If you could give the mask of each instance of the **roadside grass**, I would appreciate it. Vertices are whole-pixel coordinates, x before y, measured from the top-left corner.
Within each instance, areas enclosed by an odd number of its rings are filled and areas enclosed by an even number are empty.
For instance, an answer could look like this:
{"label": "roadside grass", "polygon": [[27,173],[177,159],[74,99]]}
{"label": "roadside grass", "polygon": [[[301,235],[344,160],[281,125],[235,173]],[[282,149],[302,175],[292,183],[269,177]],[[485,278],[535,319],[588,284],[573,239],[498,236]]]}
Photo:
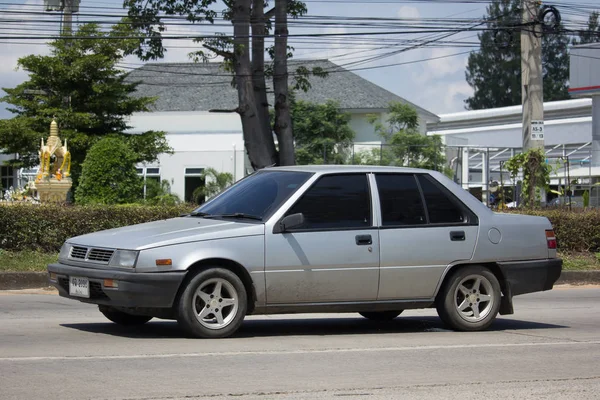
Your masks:
{"label": "roadside grass", "polygon": [[0,272],[7,272],[46,271],[46,266],[51,263],[56,262],[58,258],[58,253],[48,253],[29,250],[16,252],[14,251],[9,251],[0,249]]}
{"label": "roadside grass", "polygon": [[563,259],[563,270],[572,270],[570,271],[579,270],[600,270],[600,253],[591,253],[587,252],[585,253],[559,253],[559,257]]}
{"label": "roadside grass", "polygon": [[[21,251],[9,251],[0,249],[0,272],[4,272],[45,271],[48,264],[56,262],[58,257],[58,253],[49,253],[29,250]],[[600,253],[559,253],[559,257],[563,259],[563,270],[600,270]]]}

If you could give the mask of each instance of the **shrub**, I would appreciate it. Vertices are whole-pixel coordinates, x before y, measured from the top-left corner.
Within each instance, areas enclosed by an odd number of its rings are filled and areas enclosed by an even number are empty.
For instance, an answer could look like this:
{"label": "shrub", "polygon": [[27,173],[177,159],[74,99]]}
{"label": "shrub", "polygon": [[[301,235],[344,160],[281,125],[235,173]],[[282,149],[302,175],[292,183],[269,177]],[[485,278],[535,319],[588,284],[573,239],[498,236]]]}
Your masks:
{"label": "shrub", "polygon": [[0,206],[0,248],[8,250],[34,250],[52,252],[58,252],[63,243],[67,238],[106,229],[175,217],[183,213],[190,212],[195,206],[187,204],[175,206],[143,206],[139,205],[87,206],[37,205],[26,205],[10,205]]}
{"label": "shrub", "polygon": [[82,166],[82,176],[75,192],[75,201],[80,204],[127,204],[139,200],[143,191],[143,182],[137,174],[135,165],[137,155],[120,137],[105,137],[91,147]]}

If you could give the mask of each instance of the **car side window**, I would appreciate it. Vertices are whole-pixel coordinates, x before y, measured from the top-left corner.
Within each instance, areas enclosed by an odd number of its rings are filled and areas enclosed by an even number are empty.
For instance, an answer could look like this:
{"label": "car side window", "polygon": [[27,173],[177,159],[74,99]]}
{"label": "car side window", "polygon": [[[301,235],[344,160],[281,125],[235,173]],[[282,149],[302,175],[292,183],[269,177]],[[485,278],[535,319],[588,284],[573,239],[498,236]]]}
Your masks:
{"label": "car side window", "polygon": [[304,214],[305,222],[298,230],[363,228],[372,226],[371,215],[371,204],[369,188],[366,174],[341,174],[339,175],[326,175],[322,177],[311,187],[304,194],[300,199],[285,215],[300,213]]}
{"label": "car side window", "polygon": [[459,205],[454,202],[445,191],[433,182],[433,178],[425,175],[418,175],[418,180],[422,190],[429,217],[429,222],[433,224],[446,223],[465,223],[466,222],[465,214]]}
{"label": "car side window", "polygon": [[415,176],[411,174],[377,174],[376,179],[381,207],[382,222],[382,226],[418,225],[427,223],[425,212],[420,191]]}

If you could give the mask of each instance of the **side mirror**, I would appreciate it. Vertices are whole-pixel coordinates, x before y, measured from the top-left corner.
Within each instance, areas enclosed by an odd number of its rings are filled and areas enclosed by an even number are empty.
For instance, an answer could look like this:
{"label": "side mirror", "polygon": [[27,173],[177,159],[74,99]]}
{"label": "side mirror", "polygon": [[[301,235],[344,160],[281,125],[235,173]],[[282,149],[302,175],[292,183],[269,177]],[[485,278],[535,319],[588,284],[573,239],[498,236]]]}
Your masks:
{"label": "side mirror", "polygon": [[279,223],[279,228],[276,233],[282,233],[294,228],[296,228],[304,224],[305,220],[303,213],[297,213],[295,214],[289,215],[283,218]]}

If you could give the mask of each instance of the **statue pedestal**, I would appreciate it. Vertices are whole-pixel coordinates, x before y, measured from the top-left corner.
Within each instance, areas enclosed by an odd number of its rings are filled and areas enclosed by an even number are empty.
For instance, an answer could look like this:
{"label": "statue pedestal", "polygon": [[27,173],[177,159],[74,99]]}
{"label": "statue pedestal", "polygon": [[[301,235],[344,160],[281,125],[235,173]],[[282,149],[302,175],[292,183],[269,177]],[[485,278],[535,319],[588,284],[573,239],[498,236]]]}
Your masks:
{"label": "statue pedestal", "polygon": [[59,181],[57,178],[52,178],[48,180],[43,180],[35,183],[39,198],[41,203],[65,203],[67,200],[67,194],[72,186],[72,182],[70,178],[65,178]]}

